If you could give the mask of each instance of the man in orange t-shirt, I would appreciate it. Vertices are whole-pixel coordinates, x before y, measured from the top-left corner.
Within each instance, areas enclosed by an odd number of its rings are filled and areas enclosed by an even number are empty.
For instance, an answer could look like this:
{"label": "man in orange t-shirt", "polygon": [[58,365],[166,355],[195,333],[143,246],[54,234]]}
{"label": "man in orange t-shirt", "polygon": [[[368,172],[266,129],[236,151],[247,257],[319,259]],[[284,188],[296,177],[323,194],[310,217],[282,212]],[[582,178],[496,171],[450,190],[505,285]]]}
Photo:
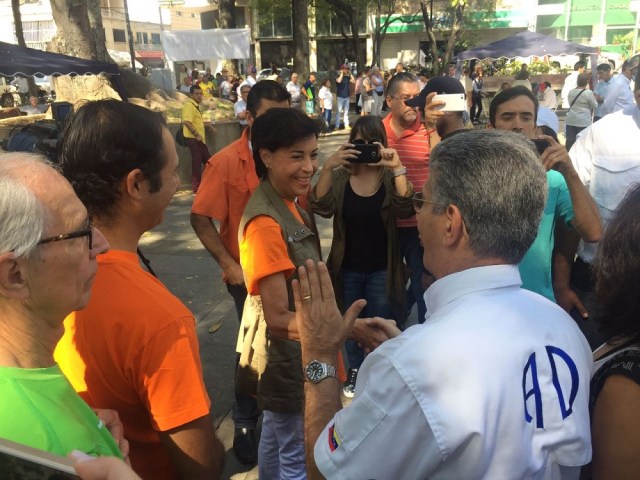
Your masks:
{"label": "man in orange t-shirt", "polygon": [[71,314],[65,321],[65,333],[55,352],[56,359],[76,390],[94,409],[108,406],[118,411],[131,446],[131,465],[143,479],[217,479],[222,469],[224,450],[215,435],[210,414],[210,403],[204,384],[193,315],[162,283],[141,268],[136,252],[140,236],[162,221],[163,214],[178,186],[178,159],[173,138],[162,118],[147,109],[113,99],[86,103],[72,116],[66,129],[60,157],[62,170],[85,205],[94,223],[108,240],[112,250],[98,257],[98,268],[91,298],[86,309]]}
{"label": "man in orange t-shirt", "polygon": [[[290,95],[279,83],[269,80],[263,80],[252,87],[247,98],[247,127],[240,138],[210,158],[206,165],[199,190],[192,207],[191,224],[199,239],[223,270],[223,276],[228,291],[235,303],[238,319],[241,323],[244,304],[247,294],[242,269],[239,263],[238,230],[242,215],[251,195],[259,183],[250,145],[250,128],[256,118],[271,108],[280,107],[288,108]],[[257,446],[255,430],[259,414],[255,398],[237,394],[233,410],[233,416],[235,425],[234,452],[239,460],[245,464],[254,464],[257,460]],[[215,228],[214,221],[219,222],[219,231]]]}

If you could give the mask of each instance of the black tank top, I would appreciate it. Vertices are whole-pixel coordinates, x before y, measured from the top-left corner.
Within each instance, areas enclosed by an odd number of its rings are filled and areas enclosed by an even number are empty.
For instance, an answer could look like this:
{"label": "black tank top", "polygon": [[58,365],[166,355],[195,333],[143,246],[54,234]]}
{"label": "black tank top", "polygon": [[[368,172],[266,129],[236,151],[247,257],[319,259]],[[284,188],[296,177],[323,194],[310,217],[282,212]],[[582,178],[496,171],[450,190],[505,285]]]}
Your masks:
{"label": "black tank top", "polygon": [[342,266],[347,269],[362,273],[373,273],[387,268],[388,241],[386,232],[380,212],[386,193],[384,184],[381,184],[377,192],[369,197],[363,197],[356,194],[348,181],[345,187],[344,202],[342,215],[346,226],[345,238],[346,238],[345,254]]}

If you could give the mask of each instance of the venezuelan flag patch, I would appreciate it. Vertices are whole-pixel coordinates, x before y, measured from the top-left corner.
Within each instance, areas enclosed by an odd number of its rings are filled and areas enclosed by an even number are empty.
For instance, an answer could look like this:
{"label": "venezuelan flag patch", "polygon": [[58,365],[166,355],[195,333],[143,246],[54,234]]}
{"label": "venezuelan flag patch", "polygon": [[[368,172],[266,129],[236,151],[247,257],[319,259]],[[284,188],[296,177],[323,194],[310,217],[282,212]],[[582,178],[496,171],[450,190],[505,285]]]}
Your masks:
{"label": "venezuelan flag patch", "polygon": [[334,425],[333,425],[329,428],[328,433],[328,438],[330,451],[332,452],[334,451],[340,446],[341,442],[336,432],[335,433]]}

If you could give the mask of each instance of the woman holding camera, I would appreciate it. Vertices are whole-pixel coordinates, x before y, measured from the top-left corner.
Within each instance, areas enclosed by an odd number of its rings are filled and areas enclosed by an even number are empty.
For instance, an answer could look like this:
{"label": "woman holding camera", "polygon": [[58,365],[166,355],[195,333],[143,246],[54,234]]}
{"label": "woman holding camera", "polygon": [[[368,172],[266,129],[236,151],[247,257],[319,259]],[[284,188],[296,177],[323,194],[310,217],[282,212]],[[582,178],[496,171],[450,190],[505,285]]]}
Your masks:
{"label": "woman holding camera", "polygon": [[[398,246],[396,217],[407,218],[415,214],[412,204],[413,189],[406,177],[406,170],[402,165],[396,151],[386,147],[387,141],[386,134],[381,118],[374,116],[360,117],[352,127],[349,142],[325,162],[317,184],[311,194],[312,208],[315,213],[326,218],[333,217],[333,240],[327,264],[333,280],[339,306],[344,311],[356,300],[362,298],[367,299],[367,305],[361,314],[361,318],[378,317],[396,320],[399,325],[403,325],[406,314],[406,268],[402,261]],[[350,368],[347,383],[344,389],[345,396],[352,397],[357,371],[364,359],[364,351],[354,341],[348,341],[346,345]],[[362,150],[362,155],[373,152],[373,158],[359,159],[354,149]]]}

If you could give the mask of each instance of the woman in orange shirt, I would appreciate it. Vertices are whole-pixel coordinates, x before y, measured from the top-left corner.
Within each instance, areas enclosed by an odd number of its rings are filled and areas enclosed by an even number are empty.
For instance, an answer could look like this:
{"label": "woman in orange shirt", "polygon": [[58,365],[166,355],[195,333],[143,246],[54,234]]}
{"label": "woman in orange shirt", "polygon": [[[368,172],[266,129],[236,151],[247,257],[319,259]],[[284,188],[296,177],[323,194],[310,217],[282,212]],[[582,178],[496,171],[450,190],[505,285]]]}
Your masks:
{"label": "woman in orange shirt", "polygon": [[[318,243],[308,215],[298,204],[297,197],[306,197],[311,187],[311,181],[318,167],[318,137],[323,125],[295,109],[273,108],[257,118],[252,125],[252,147],[257,173],[261,180],[245,209],[239,229],[240,260],[248,292],[238,344],[241,355],[236,386],[240,393],[257,395],[258,407],[264,412],[258,459],[260,478],[277,479],[306,479],[303,423],[304,389],[303,367],[290,283],[298,266],[303,265],[307,259],[320,260]],[[362,343],[374,348],[385,337],[380,330],[359,321],[354,328],[354,336]],[[346,379],[340,358],[335,360],[342,382]],[[345,158],[356,153],[351,150],[340,149]]]}

